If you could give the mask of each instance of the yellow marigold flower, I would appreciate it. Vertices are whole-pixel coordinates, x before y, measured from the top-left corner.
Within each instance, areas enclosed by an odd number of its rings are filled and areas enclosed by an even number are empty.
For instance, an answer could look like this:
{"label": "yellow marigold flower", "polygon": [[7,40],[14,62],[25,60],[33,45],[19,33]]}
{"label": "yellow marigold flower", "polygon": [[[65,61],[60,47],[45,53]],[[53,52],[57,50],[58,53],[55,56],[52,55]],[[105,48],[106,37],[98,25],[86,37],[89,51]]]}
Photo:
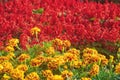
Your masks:
{"label": "yellow marigold flower", "polygon": [[15,38],[13,38],[9,40],[8,45],[13,47],[18,45],[19,41],[19,39]]}
{"label": "yellow marigold flower", "polygon": [[60,66],[58,61],[55,59],[53,59],[47,64],[48,68],[53,70],[58,68]]}
{"label": "yellow marigold flower", "polygon": [[63,43],[63,47],[66,49],[70,47],[71,45],[70,41],[68,40],[64,40]]}
{"label": "yellow marigold flower", "polygon": [[78,56],[71,53],[64,53],[64,61],[66,61],[66,62],[78,60]]}
{"label": "yellow marigold flower", "polygon": [[25,77],[25,80],[40,80],[39,75],[35,72],[33,72],[29,74]]}
{"label": "yellow marigold flower", "polygon": [[24,64],[19,64],[21,65],[18,65],[16,69],[26,72],[28,70],[28,66]]}
{"label": "yellow marigold flower", "polygon": [[73,75],[73,73],[71,71],[65,70],[64,71],[63,70],[61,74],[64,79],[67,79],[69,77],[70,79]]}
{"label": "yellow marigold flower", "polygon": [[84,53],[89,54],[98,54],[98,51],[94,49],[88,48],[87,48],[83,50],[83,55]]}
{"label": "yellow marigold flower", "polygon": [[55,53],[55,51],[54,47],[49,47],[46,51],[47,54],[50,55]]}
{"label": "yellow marigold flower", "polygon": [[13,69],[10,74],[12,78],[12,79],[17,80],[23,80],[24,78],[24,72],[20,70],[16,69]]}
{"label": "yellow marigold flower", "polygon": [[55,57],[54,55],[54,60],[55,60],[60,64],[58,65],[63,65],[65,63],[64,58],[64,56],[60,55],[56,55]]}
{"label": "yellow marigold flower", "polygon": [[51,77],[46,80],[64,80],[62,76],[60,75],[55,75]]}
{"label": "yellow marigold flower", "polygon": [[80,55],[80,51],[74,48],[70,49],[66,52],[68,52],[74,54],[78,56]]}
{"label": "yellow marigold flower", "polygon": [[78,61],[76,61],[71,62],[70,66],[71,64],[71,67],[77,68],[81,68],[80,67],[82,64],[82,62],[77,60]]}
{"label": "yellow marigold flower", "polygon": [[91,78],[83,77],[82,76],[81,80],[93,80]]}
{"label": "yellow marigold flower", "polygon": [[5,51],[9,52],[13,52],[14,50],[15,49],[11,46],[7,46],[6,48],[5,46]]}
{"label": "yellow marigold flower", "polygon": [[116,74],[120,74],[120,63],[118,63],[115,67],[115,72]]}
{"label": "yellow marigold flower", "polygon": [[36,35],[41,31],[40,28],[36,27],[33,27],[30,31],[32,35]]}
{"label": "yellow marigold flower", "polygon": [[96,64],[94,64],[91,69],[89,73],[91,76],[96,76],[99,72],[99,66]]}
{"label": "yellow marigold flower", "polygon": [[59,46],[62,46],[63,45],[63,41],[60,39],[57,38],[53,40],[53,46],[57,46],[55,47]]}
{"label": "yellow marigold flower", "polygon": [[106,58],[102,59],[101,60],[101,65],[104,66],[108,64],[108,59]]}
{"label": "yellow marigold flower", "polygon": [[30,58],[31,57],[27,54],[23,54],[25,53],[21,54],[18,58],[19,63],[20,62],[24,62],[25,60]]}
{"label": "yellow marigold flower", "polygon": [[52,76],[53,76],[53,74],[51,70],[45,70],[43,71],[42,72],[42,73],[44,77],[49,78]]}
{"label": "yellow marigold flower", "polygon": [[30,63],[32,66],[37,67],[41,65],[42,63],[42,61],[37,59],[32,59]]}
{"label": "yellow marigold flower", "polygon": [[11,63],[7,61],[6,61],[2,63],[3,68],[2,72],[5,73],[10,73],[13,69],[13,67]]}
{"label": "yellow marigold flower", "polygon": [[9,80],[10,78],[11,77],[6,74],[4,74],[1,80]]}
{"label": "yellow marigold flower", "polygon": [[9,60],[8,57],[4,56],[0,56],[0,63],[5,62],[3,61],[8,61]]}

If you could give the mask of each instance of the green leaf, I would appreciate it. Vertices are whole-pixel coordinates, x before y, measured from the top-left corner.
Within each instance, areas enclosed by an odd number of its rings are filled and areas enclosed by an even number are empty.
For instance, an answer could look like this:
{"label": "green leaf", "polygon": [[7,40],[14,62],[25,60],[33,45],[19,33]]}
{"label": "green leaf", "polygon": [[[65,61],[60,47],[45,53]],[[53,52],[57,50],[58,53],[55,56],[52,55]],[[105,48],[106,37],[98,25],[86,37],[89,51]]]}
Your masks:
{"label": "green leaf", "polygon": [[42,14],[44,12],[44,8],[39,8],[41,9],[33,10],[33,14],[34,13]]}

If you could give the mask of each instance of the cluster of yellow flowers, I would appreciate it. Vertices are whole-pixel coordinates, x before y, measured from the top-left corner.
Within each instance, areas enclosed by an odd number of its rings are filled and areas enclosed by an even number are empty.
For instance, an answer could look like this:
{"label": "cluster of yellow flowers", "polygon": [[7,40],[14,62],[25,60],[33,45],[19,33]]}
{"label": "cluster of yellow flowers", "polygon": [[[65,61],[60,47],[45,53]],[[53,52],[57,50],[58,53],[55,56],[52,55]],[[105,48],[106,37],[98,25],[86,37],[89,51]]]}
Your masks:
{"label": "cluster of yellow flowers", "polygon": [[[98,75],[100,70],[99,66],[106,66],[110,61],[112,64],[114,58],[113,55],[112,57],[111,55],[109,60],[103,55],[99,53],[98,52],[97,50],[89,48],[84,49],[82,53],[79,52],[81,51],[74,48],[70,48],[71,44],[70,41],[66,40],[62,40],[57,38],[51,41],[52,43],[52,45],[46,48],[42,47],[43,49],[40,50],[41,54],[38,54],[33,52],[34,57],[31,55],[26,51],[23,52],[19,55],[15,56],[14,53],[14,47],[17,47],[19,42],[19,40],[14,38],[8,41],[8,45],[5,49],[5,52],[6,50],[8,54],[5,56],[0,56],[0,75],[3,74],[1,80],[7,80],[11,79],[16,80],[40,80],[40,79],[44,78],[47,80],[68,80],[66,79],[72,80],[72,77],[76,74],[71,70],[85,68],[89,65],[91,64],[92,66],[89,70],[85,71],[89,74],[86,76],[80,77],[80,80],[92,80],[91,76],[92,77]],[[116,65],[115,69],[115,73],[120,74],[120,63]],[[65,50],[63,51],[61,53],[61,50]],[[34,69],[32,72],[31,69]],[[36,27],[35,30],[37,30]],[[39,32],[39,31],[40,30],[36,31]],[[41,46],[40,44],[39,46]],[[33,32],[34,34],[34,31]],[[42,78],[41,77],[42,75]]]}
{"label": "cluster of yellow flowers", "polygon": [[92,63],[98,63],[104,66],[108,64],[108,59],[103,55],[98,53],[97,50],[89,48],[85,48],[87,49],[84,49],[83,54],[82,58],[83,56],[83,61],[85,66]]}

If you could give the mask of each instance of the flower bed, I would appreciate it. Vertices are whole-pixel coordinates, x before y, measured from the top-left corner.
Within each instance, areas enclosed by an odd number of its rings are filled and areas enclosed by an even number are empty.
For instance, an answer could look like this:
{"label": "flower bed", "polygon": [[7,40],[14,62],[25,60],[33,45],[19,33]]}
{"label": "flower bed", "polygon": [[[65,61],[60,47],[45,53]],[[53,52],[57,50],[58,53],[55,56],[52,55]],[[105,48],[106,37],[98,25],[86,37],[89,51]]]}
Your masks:
{"label": "flower bed", "polygon": [[[35,0],[9,0],[6,2],[0,2],[0,60],[0,64],[1,70],[0,78],[4,80],[10,80],[8,79],[19,80],[29,80],[27,79],[34,80],[47,80],[76,80],[74,79],[89,80],[119,80],[120,73],[119,68],[120,60],[119,62],[120,56],[120,49],[119,51],[120,43],[120,4],[108,3],[102,4],[93,2],[85,3],[75,0]],[[115,55],[115,60],[114,58]]]}

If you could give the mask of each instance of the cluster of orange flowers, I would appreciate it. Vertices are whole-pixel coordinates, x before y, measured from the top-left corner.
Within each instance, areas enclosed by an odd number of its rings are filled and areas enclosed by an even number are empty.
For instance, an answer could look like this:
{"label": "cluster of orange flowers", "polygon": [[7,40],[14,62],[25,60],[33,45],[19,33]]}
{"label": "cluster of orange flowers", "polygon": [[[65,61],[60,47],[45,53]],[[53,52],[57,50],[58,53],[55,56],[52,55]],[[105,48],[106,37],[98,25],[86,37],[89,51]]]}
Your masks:
{"label": "cluster of orange flowers", "polygon": [[[57,38],[51,41],[52,43],[52,45],[46,48],[45,46],[42,46],[42,48],[39,53],[41,53],[42,54],[38,54],[34,52],[33,53],[35,56],[30,55],[27,51],[22,51],[24,52],[17,56],[15,56],[15,47],[18,47],[19,40],[14,38],[13,38],[8,41],[8,45],[5,48],[6,53],[7,51],[7,55],[3,56],[0,56],[0,76],[2,73],[2,77],[1,80],[7,80],[11,79],[16,80],[40,80],[41,76],[45,78],[47,80],[65,80],[67,79],[72,80],[72,77],[76,74],[72,72],[72,69],[75,69],[86,68],[88,64],[89,66],[91,63],[92,67],[88,70],[88,76],[84,76],[79,80],[92,80],[91,77],[98,75],[100,70],[100,66],[106,66],[110,61],[112,64],[114,57],[110,55],[110,59],[108,59],[103,55],[97,52],[97,50],[89,48],[84,49],[80,54],[80,50],[78,50],[74,48],[70,48],[71,44],[70,41],[66,40],[61,40]],[[115,66],[115,73],[120,74],[120,63]],[[30,71],[31,68],[35,68],[37,70],[31,71]],[[31,32],[34,33],[34,32],[35,31]],[[40,48],[39,46],[38,50]],[[61,69],[61,70],[58,69],[62,68]]]}

